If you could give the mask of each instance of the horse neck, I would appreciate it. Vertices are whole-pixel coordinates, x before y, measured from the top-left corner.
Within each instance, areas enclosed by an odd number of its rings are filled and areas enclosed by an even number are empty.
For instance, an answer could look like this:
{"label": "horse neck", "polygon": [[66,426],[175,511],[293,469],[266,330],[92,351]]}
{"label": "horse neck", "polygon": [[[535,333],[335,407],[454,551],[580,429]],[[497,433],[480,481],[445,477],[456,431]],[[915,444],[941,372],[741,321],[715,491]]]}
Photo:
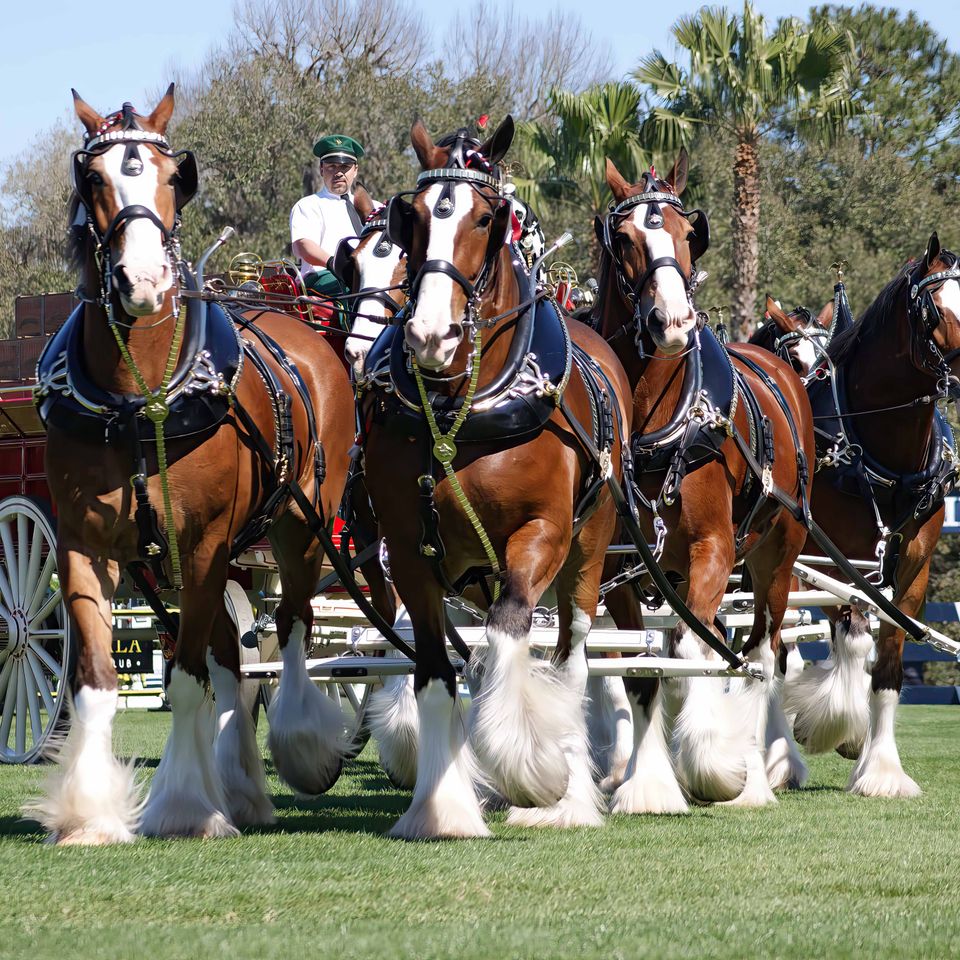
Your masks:
{"label": "horse neck", "polygon": [[[937,394],[938,380],[933,374],[917,369],[911,358],[912,332],[905,310],[901,307],[894,316],[886,316],[883,332],[894,336],[862,337],[855,351],[845,364],[846,396],[850,412],[874,410],[910,403],[921,397]],[[918,471],[926,464],[935,410],[932,402],[854,418],[853,428],[859,440],[871,457],[893,472],[909,473]]]}
{"label": "horse neck", "polygon": [[[176,288],[172,287],[165,296],[161,309],[153,315],[134,318],[124,312],[115,291],[111,291],[113,317],[121,324],[131,324],[130,329],[122,325],[117,328],[133,361],[149,388],[155,389],[161,384],[170,353],[177,319],[172,316],[174,296]],[[109,325],[106,308],[94,303],[87,303],[84,310],[82,336],[82,351],[84,366],[88,376],[102,389],[116,393],[125,394],[141,392],[136,380],[125,361]],[[85,291],[95,291],[100,288],[99,277],[91,258],[87,260],[83,273]]]}
{"label": "horse neck", "polygon": [[608,255],[604,254],[601,261],[600,276],[608,282],[600,284],[598,332],[610,343],[628,376],[634,401],[634,429],[644,434],[667,424],[676,409],[684,379],[686,356],[677,360],[641,358],[632,331],[619,333],[633,321],[633,310],[621,294]]}

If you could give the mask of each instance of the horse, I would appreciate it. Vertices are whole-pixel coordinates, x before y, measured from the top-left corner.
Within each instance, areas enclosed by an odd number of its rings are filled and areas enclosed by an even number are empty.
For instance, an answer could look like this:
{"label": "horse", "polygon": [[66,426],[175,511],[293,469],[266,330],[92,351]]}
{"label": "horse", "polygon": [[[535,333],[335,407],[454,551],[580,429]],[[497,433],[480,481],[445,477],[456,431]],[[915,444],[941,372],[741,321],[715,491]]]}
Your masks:
{"label": "horse", "polygon": [[385,235],[386,209],[367,210],[357,207],[364,221],[364,228],[355,247],[348,240],[341,242],[335,254],[332,270],[351,293],[351,316],[350,335],[345,341],[344,355],[357,380],[362,378],[365,357],[372,344],[407,299],[401,288],[406,275],[406,265],[402,250]]}
{"label": "horse", "polygon": [[[283,588],[275,619],[285,670],[269,712],[271,748],[279,774],[298,791],[315,794],[327,788],[339,771],[344,726],[338,708],[308,679],[303,662],[312,619],[310,599],[324,559],[306,514],[332,519],[344,486],[354,429],[352,393],[345,370],[323,338],[287,314],[258,309],[230,318],[214,303],[203,307],[180,255],[178,235],[182,209],[197,190],[197,163],[190,152],[173,153],[165,133],[175,105],[173,84],[153,111],[142,117],[129,105],[105,118],[74,93],[74,111],[86,130],[84,147],[73,155],[72,240],[83,302],[40,359],[36,398],[48,432],[45,467],[58,517],[57,559],[61,588],[78,640],[71,727],[60,752],[60,769],[30,810],[60,845],[129,842],[135,835],[224,837],[236,835],[240,826],[270,822],[273,816],[250,715],[238,699],[238,637],[223,600],[231,551],[268,528]],[[173,725],[145,802],[141,801],[131,765],[121,765],[112,752],[111,733],[118,695],[111,649],[111,604],[122,570],[142,560],[159,580],[179,586],[179,624],[168,690]],[[216,699],[216,744],[213,740],[208,682]]]}
{"label": "horse", "polygon": [[[960,351],[960,268],[957,256],[941,247],[937,233],[932,234],[923,257],[900,270],[851,328],[832,340],[825,360],[814,369],[808,388],[817,422],[818,467],[812,500],[815,519],[846,557],[878,561],[883,586],[893,586],[893,602],[905,615],[915,616],[923,603],[931,561],[944,518],[944,497],[956,480],[956,453],[950,428],[936,409],[935,400],[955,396],[958,382],[954,370]],[[915,797],[921,789],[903,769],[895,739],[894,719],[902,684],[904,631],[883,620],[875,647],[867,620],[855,607],[830,612],[833,628],[831,661],[808,669],[785,688],[785,708],[795,714],[794,734],[810,753],[835,749],[856,760],[848,784],[848,791],[864,796]],[[805,552],[821,553],[811,540]]]}
{"label": "horse", "polygon": [[[602,818],[588,758],[582,707],[586,673],[584,644],[595,614],[604,554],[617,520],[606,478],[619,475],[622,439],[630,429],[629,386],[614,354],[595,333],[582,325],[566,328],[553,304],[532,295],[532,282],[521,257],[508,242],[512,211],[495,170],[514,137],[509,116],[485,143],[473,142],[465,129],[436,143],[419,120],[411,129],[411,143],[422,168],[412,200],[400,195],[389,204],[386,233],[407,253],[410,298],[401,324],[389,327],[367,355],[360,407],[367,486],[389,552],[394,585],[407,610],[417,639],[414,687],[419,719],[415,788],[410,805],[390,833],[406,839],[489,836],[476,790],[477,760],[494,788],[512,805],[512,823],[564,826],[600,824]],[[457,696],[457,678],[444,644],[444,594],[459,592],[467,582],[479,583],[489,602],[480,692],[473,703],[469,741]],[[560,606],[556,665],[529,657],[533,609],[545,590],[555,581]]]}
{"label": "horse", "polygon": [[792,365],[793,369],[802,376],[809,372],[818,362],[819,354],[814,341],[824,348],[831,333],[832,320],[834,315],[834,301],[829,301],[815,318],[805,307],[798,307],[789,313],[785,312],[780,305],[771,295],[767,293],[765,308],[766,322],[761,325],[748,340],[749,343],[767,349]]}
{"label": "horse", "polygon": [[[777,712],[784,665],[780,639],[793,565],[807,534],[795,515],[765,494],[775,486],[803,501],[810,489],[805,462],[813,463],[814,443],[810,408],[800,380],[788,365],[757,347],[743,345],[726,351],[697,317],[692,295],[696,282],[695,264],[709,244],[709,227],[703,212],[684,212],[680,199],[687,180],[688,157],[683,150],[666,180],[647,173],[639,184],[629,184],[608,158],[606,178],[614,199],[609,213],[595,224],[602,250],[596,329],[611,344],[629,376],[633,406],[633,460],[641,517],[649,539],[656,540],[662,569],[681,585],[687,610],[708,630],[715,631],[715,617],[734,565],[742,559],[754,595],[754,622],[742,653],[762,668],[766,683],[746,683],[738,695],[724,694],[718,680],[705,678],[669,681],[666,693],[658,680],[625,680],[633,712],[634,745],[625,778],[613,792],[611,811],[625,813],[680,813],[689,809],[677,773],[689,797],[756,807],[776,801],[771,788],[801,781],[804,773],[798,751],[786,731],[763,749],[768,712]],[[607,608],[619,628],[640,628],[643,619],[637,593],[625,584],[607,594]],[[712,656],[704,638],[681,621],[669,639],[669,655],[689,660]],[[668,748],[671,720],[676,748],[675,768]],[[737,443],[735,434],[753,441]]]}

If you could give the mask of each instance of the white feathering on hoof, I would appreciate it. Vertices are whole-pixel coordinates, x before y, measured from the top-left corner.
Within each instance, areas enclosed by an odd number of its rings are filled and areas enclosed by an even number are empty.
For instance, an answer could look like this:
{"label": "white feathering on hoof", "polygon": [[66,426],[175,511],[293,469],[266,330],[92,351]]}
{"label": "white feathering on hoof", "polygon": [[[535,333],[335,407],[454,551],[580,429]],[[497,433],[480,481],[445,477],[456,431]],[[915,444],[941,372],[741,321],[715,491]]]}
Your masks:
{"label": "white feathering on hoof", "polygon": [[913,798],[922,795],[921,787],[903,770],[895,740],[894,725],[896,709],[899,701],[899,692],[891,689],[884,689],[872,693],[870,699],[870,729],[860,757],[852,771],[848,789],[852,793],[864,796],[894,798]]}
{"label": "white feathering on hoof", "polygon": [[775,676],[772,682],[774,686],[773,695],[770,700],[766,732],[766,769],[768,781],[772,790],[801,788],[805,783],[808,775],[807,767],[795,743],[782,706],[783,677]]}
{"label": "white feathering on hoof", "polygon": [[218,664],[212,654],[208,652],[207,662],[215,698],[217,732],[214,742],[214,753],[231,819],[238,826],[254,826],[275,823],[273,805],[267,794],[264,766],[257,742],[252,718],[240,696],[240,683],[232,671]]}
{"label": "white feathering on hoof", "polygon": [[676,778],[667,743],[663,688],[660,684],[650,703],[644,705],[632,694],[630,698],[633,709],[633,732],[634,746],[623,783],[616,789],[610,801],[610,812],[617,814],[683,814],[688,812],[688,806]]}
{"label": "white feathering on hoof", "polygon": [[305,668],[304,623],[298,619],[292,627],[287,645],[280,651],[284,666],[279,687],[271,702],[267,716],[269,727],[268,744],[279,776],[296,792],[310,796],[321,794],[330,788],[339,775],[344,754],[349,746],[345,741],[346,720],[340,707],[310,680]]}
{"label": "white feathering on hoof", "polygon": [[483,837],[490,835],[485,823],[474,785],[479,776],[466,736],[465,724],[459,699],[451,694],[442,680],[432,678],[416,697],[420,716],[416,784],[410,806],[390,831],[392,837],[409,840],[423,840]]}
{"label": "white feathering on hoof", "polygon": [[48,832],[48,841],[62,845],[99,845],[133,842],[143,806],[143,787],[137,781],[133,762],[121,763],[114,756],[112,746],[112,723],[117,704],[117,691],[82,687],[69,707],[71,719],[67,737],[51,749],[50,756],[57,764],[43,782],[43,795],[23,805],[24,816],[39,822]]}
{"label": "white feathering on hoof", "polygon": [[389,778],[394,785],[403,789],[413,789],[416,780],[417,760],[417,747],[419,735],[419,714],[413,687],[413,678],[409,676],[395,676],[385,678],[383,688],[371,694],[368,709],[368,721],[371,733],[378,745],[380,761]]}
{"label": "white feathering on hoof", "polygon": [[214,726],[212,704],[202,682],[175,666],[167,689],[172,711],[172,725],[159,766],[152,782],[140,825],[140,833],[150,836],[175,837],[231,837],[240,835],[228,815],[228,806],[213,754]]}
{"label": "white feathering on hoof", "polygon": [[593,760],[603,777],[599,785],[603,792],[612,792],[623,781],[632,751],[633,739],[633,727],[631,706],[624,687],[623,679],[617,676],[591,677],[588,683],[588,734]]}
{"label": "white feathering on hoof", "polygon": [[572,649],[567,661],[559,668],[559,674],[566,687],[580,699],[571,727],[562,743],[569,770],[567,790],[560,802],[548,807],[512,807],[506,822],[512,825],[532,827],[594,827],[603,825],[602,796],[595,782],[595,770],[590,758],[584,711],[586,706],[587,668],[584,642],[590,628],[590,619],[575,607]]}
{"label": "white feathering on hoof", "polygon": [[[743,715],[743,706],[739,697],[724,694],[721,683],[712,678],[690,678],[678,681],[668,681],[678,692],[682,700],[675,727],[676,767],[681,782],[689,795],[703,801],[721,801],[732,800],[739,796],[745,786],[747,775],[746,755],[754,735],[749,727],[750,719]],[[693,635],[687,630],[678,643],[678,655],[686,659],[699,659],[704,655]]]}
{"label": "white feathering on hoof", "polygon": [[854,619],[849,630],[841,621],[836,624],[832,659],[822,664],[813,664],[792,680],[788,678],[784,688],[784,710],[787,715],[794,714],[794,737],[810,753],[828,752],[846,743],[854,753],[863,743],[868,728],[870,676],[866,669],[866,663],[874,644],[872,634]]}
{"label": "white feathering on hoof", "polygon": [[484,666],[482,690],[474,703],[471,736],[474,749],[482,768],[502,795],[516,806],[553,806],[567,793],[569,771],[563,745],[577,723],[582,723],[581,706],[582,696],[568,688],[550,663],[529,657],[527,637],[513,637],[487,626],[489,646]]}

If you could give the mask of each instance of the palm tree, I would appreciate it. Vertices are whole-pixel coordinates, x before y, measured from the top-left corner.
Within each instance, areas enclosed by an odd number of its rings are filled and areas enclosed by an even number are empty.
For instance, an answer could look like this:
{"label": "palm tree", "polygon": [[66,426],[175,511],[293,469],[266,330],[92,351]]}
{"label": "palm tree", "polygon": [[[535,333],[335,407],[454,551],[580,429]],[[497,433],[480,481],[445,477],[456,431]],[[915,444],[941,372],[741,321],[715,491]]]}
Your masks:
{"label": "palm tree", "polygon": [[733,257],[734,261],[733,332],[743,334],[757,314],[758,239],[760,212],[760,178],[759,145],[764,136],[771,134],[829,139],[856,110],[844,76],[850,50],[849,36],[824,20],[811,29],[798,19],[784,18],[770,34],[764,18],[745,0],[742,15],[732,14],[724,8],[707,7],[676,22],[672,31],[677,44],[690,55],[688,67],[669,62],[658,50],[643,60],[633,75],[662,101],[645,122],[645,140],[664,150],[676,150],[680,144],[689,142],[697,131],[707,128],[733,137],[735,144],[734,168]]}
{"label": "palm tree", "polygon": [[605,179],[605,159],[610,156],[627,177],[638,172],[650,163],[649,153],[641,147],[639,110],[642,93],[630,82],[598,85],[579,93],[556,89],[550,91],[548,117],[536,123],[521,124],[516,153],[519,169],[514,178],[521,198],[536,205],[544,200],[565,200],[599,215],[605,207],[609,192]]}

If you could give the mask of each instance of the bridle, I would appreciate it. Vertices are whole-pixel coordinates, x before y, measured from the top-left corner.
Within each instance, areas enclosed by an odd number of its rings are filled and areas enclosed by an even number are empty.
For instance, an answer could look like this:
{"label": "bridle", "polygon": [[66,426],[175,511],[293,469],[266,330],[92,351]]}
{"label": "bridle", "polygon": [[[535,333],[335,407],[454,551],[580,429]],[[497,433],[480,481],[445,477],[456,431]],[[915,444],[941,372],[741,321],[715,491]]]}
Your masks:
{"label": "bridle", "polygon": [[[130,103],[124,103],[121,110],[107,117],[96,132],[85,135],[83,148],[73,152],[71,159],[72,186],[77,199],[77,212],[71,227],[72,231],[89,233],[94,245],[94,256],[100,283],[99,294],[94,297],[82,289],[78,289],[78,297],[85,302],[93,303],[106,309],[109,323],[120,323],[113,318],[112,294],[113,270],[111,243],[133,220],[146,219],[159,229],[174,279],[176,300],[176,285],[182,261],[179,238],[182,207],[193,197],[197,186],[197,169],[195,157],[191,151],[173,152],[164,135],[141,128]],[[173,187],[176,195],[174,223],[168,227],[154,211],[140,204],[128,205],[116,213],[105,230],[101,232],[93,214],[93,203],[87,180],[90,157],[100,156],[118,144],[127,145],[121,171],[126,176],[139,176],[145,167],[139,153],[139,145],[150,145],[178,163],[177,183]],[[172,315],[176,315],[177,307],[174,301]]]}
{"label": "bridle", "polygon": [[696,289],[707,276],[692,266],[689,277],[677,259],[672,256],[657,257],[650,262],[638,280],[631,285],[626,276],[624,263],[613,242],[619,223],[636,207],[645,206],[644,228],[648,230],[663,229],[665,221],[661,203],[675,208],[685,220],[696,213],[702,222],[705,234],[704,251],[709,244],[709,224],[702,210],[684,211],[682,202],[674,193],[658,189],[658,181],[653,173],[647,171],[644,175],[645,188],[643,192],[612,204],[602,222],[601,243],[614,264],[614,271],[621,295],[632,307],[632,319],[623,330],[633,330],[636,343],[640,349],[642,336],[655,305],[653,298],[646,290],[646,286],[657,270],[664,268],[674,269],[680,276],[691,308],[695,310],[693,299]]}
{"label": "bridle", "polygon": [[772,352],[785,361],[792,364],[793,360],[790,350],[795,344],[805,340],[822,340],[820,352],[825,348],[830,338],[830,331],[820,326],[810,310],[799,305],[787,316],[792,319],[802,317],[803,323],[800,328],[783,332],[777,335],[779,328],[775,320],[770,319],[765,327],[771,330],[772,340]]}
{"label": "bridle", "polygon": [[[960,348],[953,349],[944,354],[932,336],[944,319],[933,298],[933,294],[945,283],[952,280],[960,281],[960,259],[950,251],[940,250],[940,258],[948,264],[947,269],[924,277],[914,275],[909,278],[908,287],[907,314],[914,334],[911,353],[914,365],[919,369],[936,377],[942,395],[957,398],[960,394],[960,379],[952,372],[951,365],[960,355]],[[922,264],[918,271],[924,269]]]}
{"label": "bridle", "polygon": [[[449,146],[447,167],[423,170],[417,177],[417,189],[406,195],[416,197],[432,184],[441,183],[443,187],[431,211],[432,218],[440,220],[449,218],[455,211],[455,186],[465,183],[472,187],[472,193],[481,197],[490,206],[492,214],[508,202],[493,166],[478,149],[479,145],[461,129],[448,142],[440,141],[438,146]],[[466,324],[475,327],[483,324],[479,317],[480,302],[493,274],[503,240],[492,232],[482,264],[473,278],[466,277],[451,261],[440,259],[426,260],[412,277],[408,271],[410,309],[406,316],[412,315],[423,279],[430,274],[440,274],[448,277],[463,290],[467,300]],[[391,214],[402,194],[392,200],[387,215],[387,239],[397,242],[390,234]]]}

